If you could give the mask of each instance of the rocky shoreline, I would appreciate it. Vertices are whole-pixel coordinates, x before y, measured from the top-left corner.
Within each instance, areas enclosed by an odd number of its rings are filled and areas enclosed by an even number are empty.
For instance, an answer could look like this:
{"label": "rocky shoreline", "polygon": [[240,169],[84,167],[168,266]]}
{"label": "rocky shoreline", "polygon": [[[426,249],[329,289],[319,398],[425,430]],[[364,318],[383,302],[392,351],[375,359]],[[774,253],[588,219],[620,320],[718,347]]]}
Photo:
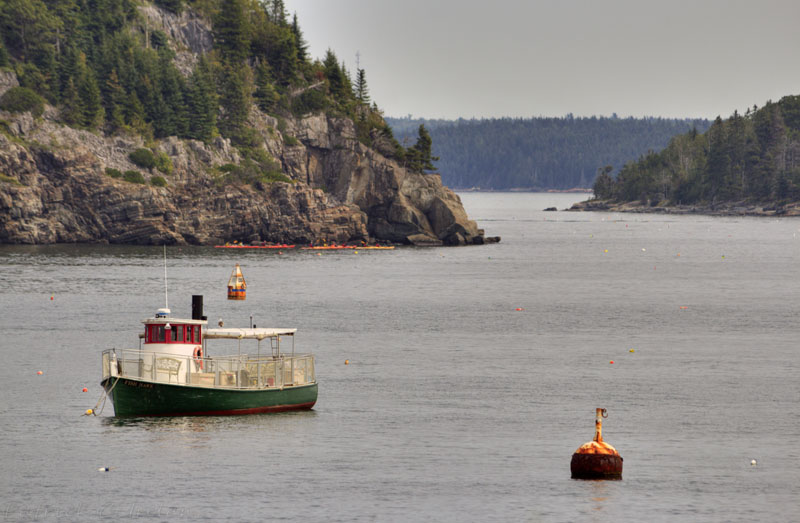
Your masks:
{"label": "rocky shoreline", "polygon": [[[147,144],[138,135],[104,135],[60,125],[56,109],[48,106],[41,117],[0,111],[0,244],[100,243],[209,245],[226,242],[313,243],[379,242],[418,245],[474,245],[500,240],[486,237],[473,220],[469,219],[459,197],[442,183],[439,175],[410,172],[393,160],[357,141],[353,121],[317,113],[300,119],[288,118],[279,126],[278,120],[252,107],[248,123],[263,137],[263,146],[292,181],[248,184],[226,181],[218,167],[241,162],[238,150],[220,136],[210,143],[172,137]],[[128,155],[140,147],[168,156],[173,167],[170,175],[133,165]],[[132,183],[107,175],[108,170],[139,170],[147,182],[160,175],[167,181],[166,186]],[[13,73],[0,71],[0,95],[18,83]]]}
{"label": "rocky shoreline", "polygon": [[722,203],[714,205],[674,205],[670,206],[641,204],[641,202],[615,202],[607,200],[589,200],[576,203],[565,211],[591,211],[664,214],[693,214],[715,216],[746,216],[765,217],[788,216],[800,216],[800,202],[794,202],[783,205],[758,204],[744,201]]}

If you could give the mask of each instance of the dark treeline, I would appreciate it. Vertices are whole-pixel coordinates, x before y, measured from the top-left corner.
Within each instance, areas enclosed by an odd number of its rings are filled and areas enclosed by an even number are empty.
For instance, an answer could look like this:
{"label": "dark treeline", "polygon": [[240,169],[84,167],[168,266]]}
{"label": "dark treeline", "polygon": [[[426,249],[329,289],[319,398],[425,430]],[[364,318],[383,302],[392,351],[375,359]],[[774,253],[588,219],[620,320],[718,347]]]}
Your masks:
{"label": "dark treeline", "polygon": [[[262,111],[278,118],[279,133],[285,131],[281,118],[321,112],[354,119],[358,140],[418,171],[430,170],[430,136],[420,127],[417,143],[405,149],[396,141],[376,104],[370,102],[364,69],[357,70],[355,82],[331,49],[322,60],[311,60],[296,16],[288,17],[282,0],[155,0],[157,7],[175,13],[191,8],[211,23],[214,48],[180,70],[176,65],[174,43],[148,20],[140,8],[147,3],[131,0],[0,0],[0,69],[13,69],[20,84],[0,98],[0,109],[19,112],[29,110],[38,117],[45,103],[57,107],[60,120],[69,126],[111,134],[136,133],[150,140],[171,136],[208,141],[222,135],[240,149],[250,171],[257,175],[280,170],[246,121],[254,104]],[[283,136],[290,146],[295,137]]]}
{"label": "dark treeline", "polygon": [[786,96],[777,103],[768,102],[760,109],[755,106],[742,115],[737,112],[724,121],[718,116],[706,133],[691,132],[675,137],[662,152],[645,154],[637,161],[626,164],[616,177],[611,176],[611,166],[603,169],[597,179],[594,187],[597,198],[626,202],[639,201],[646,204],[712,204],[742,201],[779,203],[800,200],[800,96]]}
{"label": "dark treeline", "polygon": [[488,190],[527,189],[566,189],[578,187],[591,188],[599,168],[606,165],[620,166],[635,159],[650,150],[659,150],[666,146],[672,136],[695,129],[702,133],[711,123],[707,120],[683,120],[658,118],[576,117],[568,115],[563,118],[514,118],[467,120],[430,120],[406,118],[386,118],[399,141],[408,143],[421,123],[428,129],[433,140],[433,154],[440,158],[437,166],[445,184],[457,188],[478,188]]}

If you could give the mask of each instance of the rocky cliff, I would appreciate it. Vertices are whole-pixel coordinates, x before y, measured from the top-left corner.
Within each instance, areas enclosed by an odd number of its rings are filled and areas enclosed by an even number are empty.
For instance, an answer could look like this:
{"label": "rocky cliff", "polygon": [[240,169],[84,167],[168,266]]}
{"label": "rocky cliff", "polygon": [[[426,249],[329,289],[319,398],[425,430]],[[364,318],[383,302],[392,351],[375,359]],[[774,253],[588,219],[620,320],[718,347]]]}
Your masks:
{"label": "rocky cliff", "polygon": [[[211,244],[230,241],[291,243],[381,241],[420,245],[459,245],[484,243],[484,233],[467,216],[457,195],[442,184],[439,176],[408,171],[394,161],[357,141],[353,121],[320,113],[301,118],[284,117],[280,121],[251,107],[249,124],[261,136],[261,146],[274,158],[291,182],[244,184],[223,176],[221,166],[240,164],[240,154],[226,139],[217,138],[211,143],[171,138],[145,144],[139,135],[107,135],[74,129],[60,124],[57,110],[48,106],[41,117],[0,111],[0,243],[30,243],[99,242],[147,244]],[[208,50],[212,40],[207,23],[189,12],[176,16],[152,6],[140,7],[143,16],[172,39],[177,50],[175,62],[187,74],[199,54]],[[135,166],[127,155],[142,146],[167,155],[174,168],[169,175]],[[132,183],[106,175],[108,168],[118,171],[140,170],[146,182],[159,175],[166,179],[166,186]],[[0,70],[0,95],[18,83],[14,73]]]}

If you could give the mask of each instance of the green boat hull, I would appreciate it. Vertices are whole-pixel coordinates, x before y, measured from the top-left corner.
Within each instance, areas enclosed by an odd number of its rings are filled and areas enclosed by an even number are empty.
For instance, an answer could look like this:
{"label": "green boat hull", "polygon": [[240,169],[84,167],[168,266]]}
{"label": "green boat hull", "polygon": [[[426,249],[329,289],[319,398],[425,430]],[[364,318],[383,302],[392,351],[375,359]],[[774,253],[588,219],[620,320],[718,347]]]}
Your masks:
{"label": "green boat hull", "polygon": [[127,378],[108,378],[100,382],[112,400],[116,416],[181,416],[204,415],[239,415],[311,409],[317,401],[317,383],[281,389],[226,389],[157,383]]}

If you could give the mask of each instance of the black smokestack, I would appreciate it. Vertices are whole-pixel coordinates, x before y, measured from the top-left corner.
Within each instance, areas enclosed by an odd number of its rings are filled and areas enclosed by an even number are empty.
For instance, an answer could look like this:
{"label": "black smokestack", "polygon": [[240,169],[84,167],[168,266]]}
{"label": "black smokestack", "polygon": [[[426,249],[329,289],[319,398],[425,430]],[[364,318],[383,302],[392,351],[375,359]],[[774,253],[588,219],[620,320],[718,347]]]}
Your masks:
{"label": "black smokestack", "polygon": [[192,320],[203,320],[207,318],[203,316],[203,295],[192,295]]}

